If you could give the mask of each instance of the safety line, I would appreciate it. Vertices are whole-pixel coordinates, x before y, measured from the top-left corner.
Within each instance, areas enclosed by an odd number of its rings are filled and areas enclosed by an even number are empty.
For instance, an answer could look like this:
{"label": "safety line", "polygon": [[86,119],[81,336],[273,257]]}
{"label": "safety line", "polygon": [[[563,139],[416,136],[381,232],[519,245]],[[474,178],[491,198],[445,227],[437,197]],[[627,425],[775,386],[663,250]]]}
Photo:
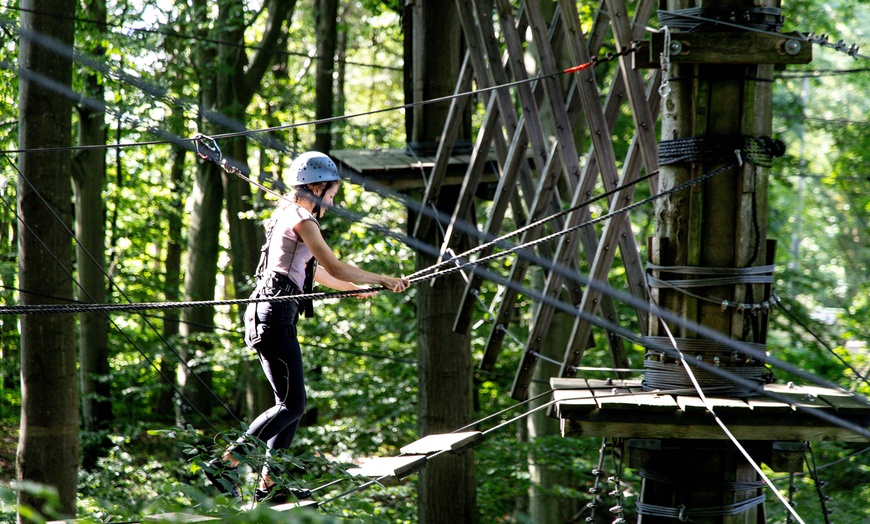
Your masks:
{"label": "safety line", "polygon": [[814,378],[815,378],[815,377],[814,376]]}
{"label": "safety line", "polygon": [[[301,127],[322,125],[334,122],[395,111],[411,109],[417,107],[444,102],[463,97],[468,97],[561,75],[573,73],[635,52],[635,48],[629,47],[618,53],[607,52],[602,59],[594,55],[589,62],[551,73],[501,84],[421,101],[390,107],[314,120],[251,130],[246,130],[212,135],[211,138],[218,139],[252,136]],[[25,153],[68,151],[87,149],[115,149],[125,147],[139,147],[147,145],[177,144],[181,141],[192,141],[196,138],[185,139],[98,145],[43,148],[3,150],[0,153],[16,154]],[[18,29],[20,33],[24,33],[35,41],[59,54],[67,55],[72,59],[80,62],[86,58],[83,53],[74,51],[72,55],[67,52],[64,45],[41,36],[38,32]],[[125,75],[133,85],[142,89],[143,80]],[[99,70],[97,59],[88,59],[85,64]],[[274,149],[274,145],[266,144]],[[5,25],[2,19],[0,25]]]}
{"label": "safety line", "polygon": [[[136,33],[141,33],[172,37],[184,40],[220,45],[240,49],[247,49],[267,51],[274,54],[292,56],[314,60],[319,59],[318,55],[284,49],[276,47],[269,48],[258,45],[241,44],[236,42],[205,37],[196,36],[175,31],[145,28],[127,27],[120,23],[110,22],[102,22],[91,19],[60,14],[8,5],[2,5],[1,7],[14,11],[25,12],[42,16],[90,24],[105,27],[115,28]],[[396,66],[390,66],[346,60],[345,64],[376,69],[396,71],[402,71],[403,68]],[[111,34],[131,38],[131,35],[122,31]],[[10,21],[9,25],[15,23]]]}
{"label": "safety line", "polygon": [[680,361],[692,383],[699,397],[714,420],[757,473],[765,482],[781,502],[793,516],[797,519],[800,524],[805,524],[797,512],[779,491],[760,467],[715,412],[714,407],[699,384],[692,370],[686,361],[685,356],[678,346],[677,342],[672,333],[670,328],[663,319],[661,323],[674,349],[679,355]]}
{"label": "safety line", "polygon": [[[759,352],[712,329],[686,320],[670,312],[653,307],[649,302],[641,301],[635,297],[613,289],[606,284],[587,279],[580,278],[583,284],[600,290],[635,307],[641,308],[666,320],[690,327],[700,335],[747,354],[762,362],[772,365],[822,386],[840,390],[839,386],[807,372],[795,366],[771,357],[764,352]],[[518,290],[533,299],[543,301],[562,311],[609,330],[624,338],[640,345],[646,344],[638,336],[618,325],[599,319],[593,315],[588,315],[539,292],[506,280],[501,276],[484,269],[472,266],[472,271],[484,277]],[[819,410],[805,410],[810,414],[858,434],[870,434],[866,429]],[[531,259],[541,265],[565,274],[567,278],[577,279],[578,277],[566,268],[555,265],[550,260],[532,255]],[[739,384],[743,379],[733,376],[728,372],[699,361],[697,365],[712,373],[721,375]],[[768,392],[760,391],[768,396],[789,404],[793,402],[785,397]],[[753,382],[746,381],[744,385],[758,391],[758,385]],[[658,348],[667,353],[669,347]],[[798,405],[796,409],[804,409]]]}
{"label": "safety line", "polygon": [[[9,314],[47,313],[66,312],[80,313],[98,311],[133,311],[195,307],[207,307],[219,305],[246,305],[250,303],[265,302],[275,303],[304,300],[320,300],[332,298],[343,298],[355,296],[362,292],[387,290],[383,285],[362,290],[312,293],[280,297],[259,297],[242,299],[171,302],[156,302],[129,304],[51,304],[20,306],[0,306],[0,315]],[[412,284],[451,274],[471,265],[477,265],[497,259],[567,234],[583,227],[589,226],[630,211],[654,200],[688,188],[737,165],[729,165],[718,169],[644,200],[559,232],[511,248],[474,261],[457,264],[453,261],[445,261],[435,266],[453,265],[447,269],[432,273],[428,268],[417,272],[407,277]],[[470,252],[477,252],[477,247],[459,256],[464,257]],[[497,240],[489,244],[494,245],[501,240]],[[515,235],[511,233],[508,237]]]}
{"label": "safety line", "polygon": [[[614,290],[606,284],[587,279],[579,278],[583,284],[597,289],[629,304],[648,311],[666,320],[690,327],[700,335],[747,354],[762,362],[773,365],[788,372],[822,386],[839,390],[840,386],[808,373],[797,367],[771,357],[763,352],[758,352],[716,331],[686,320],[670,312],[653,307],[647,302],[640,301],[636,297]],[[626,339],[641,345],[646,343],[635,335],[622,327],[581,312],[537,291],[506,280],[501,276],[484,269],[472,266],[472,271],[494,281],[499,282],[526,294],[531,298],[543,301],[560,310],[589,322],[594,325],[607,329]],[[814,410],[808,410],[808,413],[859,434],[869,433],[864,429],[834,416]],[[550,260],[532,255],[530,259],[544,267],[563,273],[567,278],[578,279],[570,270],[553,264]],[[731,377],[729,373],[700,361],[698,365],[713,373],[722,375],[738,383],[742,380],[738,377]],[[747,381],[746,386],[755,389],[759,388],[757,384]],[[767,395],[776,398],[778,395],[767,392]],[[778,399],[791,404],[785,397]],[[669,348],[658,348],[666,352]]]}

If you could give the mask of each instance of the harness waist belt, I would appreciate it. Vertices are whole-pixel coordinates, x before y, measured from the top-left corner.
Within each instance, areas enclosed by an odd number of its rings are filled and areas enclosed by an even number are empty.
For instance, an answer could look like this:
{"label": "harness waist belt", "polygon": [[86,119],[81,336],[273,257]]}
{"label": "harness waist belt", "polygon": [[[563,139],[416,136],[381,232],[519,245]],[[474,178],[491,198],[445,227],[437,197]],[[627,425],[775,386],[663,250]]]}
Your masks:
{"label": "harness waist belt", "polygon": [[286,275],[279,273],[269,273],[269,274],[262,276],[258,279],[258,287],[266,287],[278,290],[292,295],[299,294],[301,291],[297,285]]}

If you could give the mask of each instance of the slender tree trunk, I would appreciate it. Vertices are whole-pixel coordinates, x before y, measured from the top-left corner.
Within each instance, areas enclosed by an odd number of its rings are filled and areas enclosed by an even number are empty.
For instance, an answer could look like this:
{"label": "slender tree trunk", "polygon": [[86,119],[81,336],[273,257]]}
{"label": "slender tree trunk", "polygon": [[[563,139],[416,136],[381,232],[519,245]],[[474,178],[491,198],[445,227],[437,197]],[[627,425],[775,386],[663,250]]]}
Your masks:
{"label": "slender tree trunk", "polygon": [[[344,19],[348,9],[345,4],[345,8],[339,15],[339,19],[336,24],[342,25],[337,37],[336,61],[337,72],[336,77],[334,113],[337,115],[344,115],[346,111],[346,96],[345,91],[347,68],[346,60],[347,56],[347,43],[348,35],[347,24],[340,24],[340,21]],[[342,149],[344,141],[344,127],[332,131],[332,143],[334,149]]]}
{"label": "slender tree trunk", "polygon": [[[0,390],[18,390],[20,385],[20,372],[19,368],[20,356],[18,321],[17,317],[8,315],[0,317],[0,363]],[[14,303],[16,282],[14,273],[17,262],[15,245],[17,241],[15,233],[18,226],[14,214],[4,206],[0,213],[0,252],[7,253],[0,262],[3,269],[0,273],[0,299],[6,303]],[[15,196],[14,188],[8,186],[0,189],[4,193],[2,196],[5,202],[10,202]],[[7,417],[12,415],[0,406],[0,417]]]}
{"label": "slender tree trunk", "polygon": [[[183,199],[181,195],[181,190],[185,174],[186,152],[182,147],[172,147],[172,162],[170,170],[171,189],[173,197],[171,207],[168,211],[167,245],[164,263],[164,297],[167,302],[177,301],[180,297],[181,279],[181,259],[183,251],[182,239],[183,231],[182,227]],[[180,316],[178,310],[170,309],[165,312],[162,333],[164,338],[171,340],[180,333],[179,324]],[[156,413],[172,413],[173,405],[173,392],[171,388],[165,386],[158,395]],[[162,377],[170,381],[173,377],[171,360],[162,357],[159,364]]]}
{"label": "slender tree trunk", "polygon": [[[79,420],[74,317],[65,313],[21,316],[21,348],[22,402],[20,434],[17,461],[17,480],[49,484],[58,490],[62,513],[74,516],[79,455]],[[18,208],[22,219],[19,225],[19,275],[21,303],[27,305],[72,299],[72,245],[68,230],[72,224],[69,152],[22,153],[19,157]],[[68,147],[71,142],[71,101],[46,87],[47,82],[70,87],[72,78],[72,63],[38,44],[36,38],[50,38],[69,46],[73,46],[74,22],[67,14],[75,12],[75,3],[70,0],[44,0],[38,3],[26,0],[21,3],[19,54],[19,148],[23,150],[38,148]],[[22,491],[18,495],[18,503],[38,508],[42,505],[34,496]],[[26,520],[19,514],[19,523]]]}
{"label": "slender tree trunk", "polygon": [[[221,168],[215,164],[208,163],[199,165],[192,196],[193,203],[188,236],[188,261],[184,284],[185,301],[213,300],[215,296],[216,274],[219,251],[220,218],[223,201],[223,187],[221,179]],[[180,405],[180,418],[186,421],[187,409],[194,407],[207,416],[211,410],[211,398],[209,392],[211,381],[210,369],[198,367],[194,364],[207,354],[210,348],[206,343],[196,342],[184,345],[181,353],[188,365],[179,365],[177,381],[186,398],[194,406]],[[195,333],[205,331],[204,326],[212,326],[214,322],[214,308],[209,307],[183,309],[180,334],[189,340]]]}
{"label": "slender tree trunk", "polygon": [[[75,198],[75,229],[77,238],[76,251],[79,301],[101,303],[106,302],[105,253],[106,231],[102,193],[106,172],[106,159],[104,150],[80,150],[76,155],[73,167],[73,183]],[[83,427],[86,431],[98,431],[107,427],[112,419],[111,391],[109,382],[108,317],[102,313],[85,313],[80,316],[79,346]],[[88,103],[79,105],[79,133],[78,141],[80,145],[102,145],[106,143],[105,114]],[[92,72],[85,79],[85,92],[87,97],[99,103],[103,103],[105,90],[97,74]],[[101,448],[109,441],[100,439],[84,450],[83,465],[87,470],[94,467]],[[91,18],[98,22],[106,22],[105,3],[96,0],[87,6]],[[102,56],[106,49],[98,42],[91,52],[96,56]]]}
{"label": "slender tree trunk", "polygon": [[[335,98],[335,83],[333,77],[335,70],[335,58],[337,43],[337,30],[338,0],[317,0],[317,49],[315,91],[315,111],[317,121],[333,117],[333,105]],[[332,142],[332,123],[315,125],[315,136],[314,149],[327,154],[331,150]]]}
{"label": "slender tree trunk", "polygon": [[[199,167],[194,193],[194,207],[188,242],[189,262],[185,282],[185,300],[206,300],[214,298],[219,247],[220,218],[224,200],[226,196],[234,290],[237,296],[245,295],[250,288],[247,281],[255,268],[259,251],[259,235],[254,221],[240,218],[250,210],[250,188],[235,176],[226,175],[216,164],[204,164]],[[221,30],[212,38],[229,44],[218,45],[217,54],[203,53],[202,70],[214,72],[203,80],[201,95],[204,107],[233,119],[240,127],[244,125],[244,113],[275,55],[274,50],[281,47],[286,37],[285,24],[292,14],[296,2],[292,0],[270,0],[267,7],[268,17],[260,49],[250,61],[243,48],[229,43],[242,41],[244,21],[239,19],[241,2],[229,1],[220,3]],[[185,389],[193,387],[189,396],[191,401],[200,402],[205,414],[210,410],[210,405],[206,400],[210,395],[211,372],[205,368],[198,372],[200,377],[189,380],[189,372],[185,368],[178,376]],[[183,311],[182,335],[188,336],[213,324],[214,308],[196,308]],[[246,141],[232,139],[222,147],[226,159],[241,167],[247,163]],[[207,344],[197,344],[186,348],[193,358],[210,350]],[[226,131],[211,124],[205,128],[216,131]]]}

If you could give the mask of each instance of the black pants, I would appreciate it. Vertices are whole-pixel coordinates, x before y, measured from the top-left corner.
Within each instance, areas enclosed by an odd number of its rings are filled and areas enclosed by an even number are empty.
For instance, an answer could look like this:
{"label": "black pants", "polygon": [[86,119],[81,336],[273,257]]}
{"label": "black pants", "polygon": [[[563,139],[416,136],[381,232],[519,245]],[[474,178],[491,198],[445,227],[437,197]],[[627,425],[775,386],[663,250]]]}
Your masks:
{"label": "black pants", "polygon": [[246,435],[254,436],[267,443],[269,451],[288,448],[294,437],[306,404],[306,395],[300,346],[297,338],[296,323],[298,316],[298,303],[293,301],[275,303],[263,302],[253,303],[249,305],[245,315],[246,325],[246,343],[257,352],[265,375],[271,386],[275,397],[275,405],[260,414],[250,425]]}

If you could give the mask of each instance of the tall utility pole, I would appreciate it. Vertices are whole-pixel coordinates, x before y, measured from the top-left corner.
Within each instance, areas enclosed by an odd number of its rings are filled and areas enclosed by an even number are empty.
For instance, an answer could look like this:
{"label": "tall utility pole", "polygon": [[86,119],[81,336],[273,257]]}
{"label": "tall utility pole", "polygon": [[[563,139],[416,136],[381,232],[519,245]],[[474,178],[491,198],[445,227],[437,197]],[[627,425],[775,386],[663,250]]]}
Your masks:
{"label": "tall utility pole", "polygon": [[[656,306],[734,340],[765,347],[767,318],[760,305],[771,296],[769,285],[757,284],[748,274],[772,276],[773,245],[766,240],[768,169],[733,152],[750,144],[766,144],[772,128],[772,83],[774,64],[789,60],[802,51],[799,42],[769,35],[783,23],[778,0],[755,2],[748,0],[666,0],[667,11],[659,11],[661,26],[672,24],[652,41],[653,51],[661,50],[669,90],[662,104],[660,192],[729,165],[734,166],[685,191],[680,191],[657,202],[654,233],[649,250],[654,276],[672,282],[711,279],[711,285],[675,290],[667,285],[653,291],[651,299]],[[756,470],[732,442],[725,440],[689,440],[673,438],[661,440],[654,451],[645,451],[642,467],[646,473],[639,507],[678,508],[723,508],[715,515],[691,518],[693,522],[716,523],[755,523],[764,521],[764,504],[752,504],[762,491]],[[675,343],[689,359],[701,359],[760,382],[764,380],[763,364],[703,337],[688,329],[651,315],[649,330],[651,338],[665,344]],[[648,368],[683,379],[688,377],[680,361],[661,353],[647,360]],[[757,460],[770,456],[772,441],[745,443]],[[652,510],[640,516],[642,524],[673,522],[673,517],[659,516]],[[678,145],[690,151],[678,161],[668,164],[666,151]],[[698,21],[691,16],[722,20],[730,25]],[[741,502],[750,507],[729,515]],[[752,392],[736,392],[727,394],[739,398]]]}

